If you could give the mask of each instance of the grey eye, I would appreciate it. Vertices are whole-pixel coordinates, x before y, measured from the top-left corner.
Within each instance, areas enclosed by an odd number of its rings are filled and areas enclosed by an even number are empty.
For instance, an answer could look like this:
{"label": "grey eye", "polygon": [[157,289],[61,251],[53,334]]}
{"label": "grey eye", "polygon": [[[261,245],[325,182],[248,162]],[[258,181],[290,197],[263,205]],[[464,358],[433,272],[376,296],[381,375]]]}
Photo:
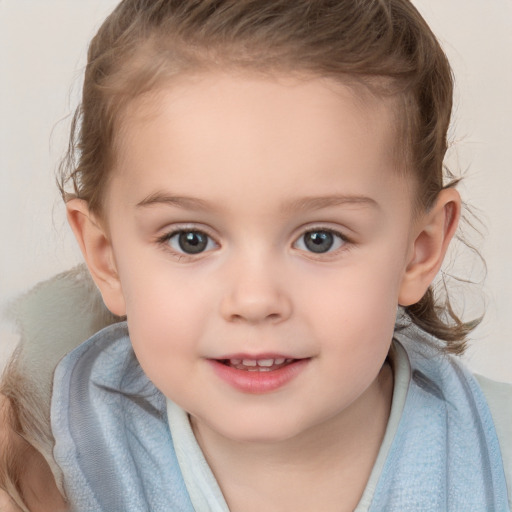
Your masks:
{"label": "grey eye", "polygon": [[342,236],[338,233],[328,230],[323,230],[319,229],[306,232],[299,238],[295,245],[299,249],[314,253],[320,254],[335,250],[342,246],[345,242]]}
{"label": "grey eye", "polygon": [[178,252],[193,255],[198,254],[211,249],[214,243],[209,236],[202,232],[190,230],[192,231],[179,231],[175,233],[170,237],[168,242],[172,249]]}

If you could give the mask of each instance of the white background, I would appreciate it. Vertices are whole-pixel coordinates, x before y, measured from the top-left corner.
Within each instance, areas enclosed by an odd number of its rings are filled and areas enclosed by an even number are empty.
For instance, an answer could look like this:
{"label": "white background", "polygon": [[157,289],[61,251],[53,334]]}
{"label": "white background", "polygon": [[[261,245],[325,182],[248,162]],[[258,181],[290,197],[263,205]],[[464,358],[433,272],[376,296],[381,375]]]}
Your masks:
{"label": "white background", "polygon": [[[11,299],[40,281],[74,265],[81,259],[64,219],[64,210],[55,187],[54,172],[65,149],[70,112],[76,107],[87,44],[100,22],[117,2],[112,0],[0,0],[0,308],[4,308]],[[482,296],[487,304],[485,320],[476,332],[466,360],[474,370],[499,380],[512,381],[512,343],[508,322],[512,314],[512,228],[510,198],[512,190],[512,0],[415,0],[415,4],[424,15],[441,41],[451,61],[456,77],[455,109],[451,132],[453,144],[448,162],[453,170],[464,171],[463,196],[477,211],[485,226],[483,236],[470,239],[482,249],[489,270],[484,286],[465,296],[468,310],[479,311]],[[482,275],[481,265],[457,250],[453,254],[458,272],[477,281]],[[3,321],[0,325],[0,364],[6,359],[15,338],[10,325]]]}

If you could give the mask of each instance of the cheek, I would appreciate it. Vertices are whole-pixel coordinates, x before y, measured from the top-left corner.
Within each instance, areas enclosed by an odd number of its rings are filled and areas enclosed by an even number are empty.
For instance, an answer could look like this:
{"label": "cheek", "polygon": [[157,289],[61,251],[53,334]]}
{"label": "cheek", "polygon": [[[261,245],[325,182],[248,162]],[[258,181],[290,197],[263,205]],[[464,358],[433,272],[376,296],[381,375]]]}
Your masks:
{"label": "cheek", "polygon": [[139,244],[134,243],[132,247],[126,247],[124,252],[118,260],[117,264],[124,298],[126,303],[128,320],[134,322],[151,323],[165,327],[175,319],[183,318],[183,322],[187,321],[193,311],[199,309],[206,299],[205,294],[208,290],[199,280],[194,278],[194,273],[177,267],[177,263],[171,259],[163,250],[160,252],[152,246],[140,249]]}
{"label": "cheek", "polygon": [[401,279],[403,272],[400,264],[396,259],[390,258],[372,257],[368,258],[363,256],[359,258],[352,258],[358,262],[353,261],[345,267],[332,269],[327,271],[316,272],[316,276],[304,276],[308,283],[300,288],[305,301],[309,297],[309,305],[316,310],[318,315],[325,316],[322,311],[328,313],[331,320],[340,314],[350,323],[355,322],[359,318],[374,315],[378,318],[387,316],[396,310]]}
{"label": "cheek", "polygon": [[151,269],[141,270],[142,265],[132,265],[133,271],[120,274],[125,298],[128,326],[133,347],[139,361],[150,378],[159,373],[158,368],[166,374],[168,368],[198,350],[205,322],[213,306],[213,298],[208,296],[207,287],[201,287],[177,273],[170,273],[168,264],[161,267],[153,263]]}
{"label": "cheek", "polygon": [[376,353],[377,359],[385,356],[393,334],[398,301],[398,292],[401,272],[400,265],[385,258],[361,258],[358,264],[350,265],[342,269],[338,269],[309,280],[310,287],[302,292],[304,299],[303,313],[317,330],[322,331],[318,334],[330,343],[332,350],[338,352],[340,359],[349,355],[363,364],[369,353]]}
{"label": "cheek", "polygon": [[200,342],[202,332],[201,321],[201,306],[196,297],[190,297],[185,293],[176,295],[167,291],[161,284],[159,288],[149,286],[134,301],[130,301],[127,318],[133,349],[142,368],[151,381],[168,397],[173,398],[176,391],[183,388],[183,382],[194,378],[195,364],[201,357]]}
{"label": "cheek", "polygon": [[170,343],[180,345],[180,340],[187,342],[191,339],[197,340],[209,303],[204,295],[200,295],[194,291],[178,288],[173,285],[167,286],[160,281],[153,286],[148,282],[144,290],[138,289],[134,295],[129,297],[127,304],[127,318],[130,331],[134,338],[144,338],[146,343],[151,343],[152,349],[164,354],[169,348]]}

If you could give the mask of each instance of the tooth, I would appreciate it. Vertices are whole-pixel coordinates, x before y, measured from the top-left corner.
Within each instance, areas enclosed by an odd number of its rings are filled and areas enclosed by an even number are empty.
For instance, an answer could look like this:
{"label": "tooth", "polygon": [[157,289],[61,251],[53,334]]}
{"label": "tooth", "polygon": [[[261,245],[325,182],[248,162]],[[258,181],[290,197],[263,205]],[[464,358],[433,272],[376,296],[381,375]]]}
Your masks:
{"label": "tooth", "polygon": [[274,360],[274,364],[279,365],[284,363],[285,361],[285,359],[283,358],[279,358]]}
{"label": "tooth", "polygon": [[244,366],[248,366],[252,367],[257,366],[257,361],[255,360],[243,359],[242,363]]}
{"label": "tooth", "polygon": [[265,367],[270,367],[274,364],[274,360],[272,359],[263,359],[257,361],[258,366]]}
{"label": "tooth", "polygon": [[230,364],[234,366],[235,366],[241,363],[243,361],[240,359],[230,359]]}

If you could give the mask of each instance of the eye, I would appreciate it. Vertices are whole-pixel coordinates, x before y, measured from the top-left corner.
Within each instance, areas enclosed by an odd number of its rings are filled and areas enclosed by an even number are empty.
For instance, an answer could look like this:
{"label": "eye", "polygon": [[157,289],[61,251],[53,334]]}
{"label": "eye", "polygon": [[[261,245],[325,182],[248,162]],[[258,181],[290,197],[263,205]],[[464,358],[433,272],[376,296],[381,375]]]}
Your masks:
{"label": "eye", "polygon": [[216,243],[205,233],[197,230],[181,230],[170,234],[165,237],[166,242],[175,252],[191,255],[199,254],[212,249],[216,247]]}
{"label": "eye", "polygon": [[344,237],[341,234],[334,231],[323,229],[316,229],[305,232],[295,243],[295,247],[299,249],[318,254],[331,252],[343,246],[346,241]]}

